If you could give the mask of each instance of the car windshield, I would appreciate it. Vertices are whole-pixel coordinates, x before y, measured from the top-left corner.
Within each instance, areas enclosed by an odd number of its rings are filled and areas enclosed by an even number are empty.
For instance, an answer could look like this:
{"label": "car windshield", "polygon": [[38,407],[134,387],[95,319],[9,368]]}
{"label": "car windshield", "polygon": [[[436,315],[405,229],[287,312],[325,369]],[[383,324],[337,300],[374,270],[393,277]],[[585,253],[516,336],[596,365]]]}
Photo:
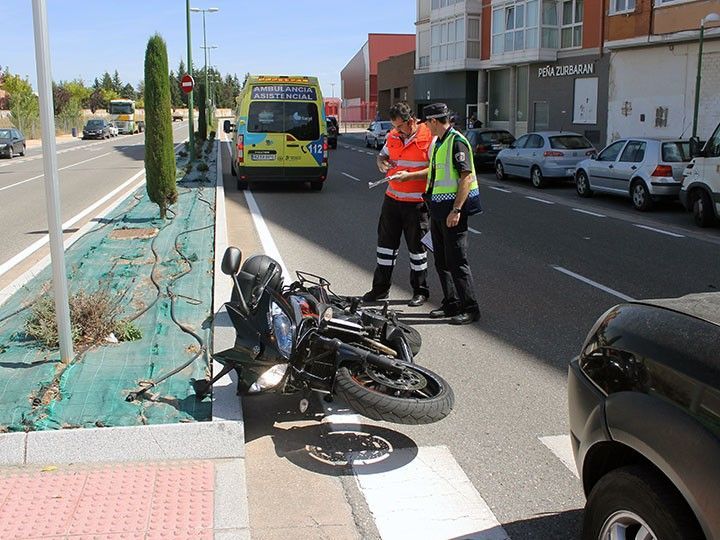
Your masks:
{"label": "car windshield", "polygon": [[11,133],[9,129],[0,129],[0,138],[11,138]]}
{"label": "car windshield", "polygon": [[551,148],[556,149],[564,149],[568,150],[592,148],[592,144],[584,137],[579,135],[563,135],[561,136],[552,136],[549,138]]}
{"label": "car windshield", "polygon": [[104,125],[102,120],[92,120],[88,121],[87,126],[89,128],[100,128]]}
{"label": "car windshield", "polygon": [[390,122],[384,121],[379,123],[379,126],[381,130],[385,130],[390,131],[388,130],[392,129],[392,123]]}
{"label": "car windshield", "polygon": [[691,160],[690,151],[690,145],[689,141],[685,142],[681,142],[668,142],[662,143],[662,159],[664,162],[675,163],[688,162]]}
{"label": "car windshield", "polygon": [[109,114],[134,114],[134,105],[131,103],[112,103],[112,101],[109,105]]}
{"label": "car windshield", "polygon": [[504,131],[493,131],[489,132],[484,132],[480,133],[480,140],[484,143],[494,143],[505,144],[509,145],[515,140],[513,136],[508,132]]}

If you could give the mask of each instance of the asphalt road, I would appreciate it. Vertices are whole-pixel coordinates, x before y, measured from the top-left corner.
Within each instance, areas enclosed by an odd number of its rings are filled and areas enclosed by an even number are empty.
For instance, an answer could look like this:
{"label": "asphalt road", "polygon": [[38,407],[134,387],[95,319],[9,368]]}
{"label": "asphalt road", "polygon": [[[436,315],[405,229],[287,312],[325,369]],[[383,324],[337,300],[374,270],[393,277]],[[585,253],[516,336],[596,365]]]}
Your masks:
{"label": "asphalt road", "polygon": [[[63,223],[117,188],[144,168],[144,134],[118,136],[108,140],[92,141],[75,140],[57,146],[61,206]],[[26,156],[0,160],[0,229],[2,233],[0,240],[0,265],[12,258],[47,233],[47,225],[42,148],[27,150]],[[174,125],[175,142],[181,141],[187,134],[184,123]]]}
{"label": "asphalt road", "polygon": [[[418,326],[425,342],[417,361],[438,372],[451,383],[456,395],[456,410],[441,423],[415,427],[382,424],[418,448],[446,446],[511,538],[578,538],[584,500],[582,485],[574,473],[539,439],[568,434],[566,387],[567,367],[596,318],[623,298],[667,297],[720,289],[720,268],[717,257],[720,229],[697,230],[690,217],[674,205],[663,205],[652,214],[634,212],[628,200],[599,197],[588,200],[578,198],[571,183],[535,191],[528,182],[514,179],[500,184],[489,171],[481,174],[480,184],[485,213],[471,218],[470,259],[478,289],[482,320],[473,326],[453,327],[429,319],[424,315],[440,301],[440,288],[434,270],[430,269],[431,305],[412,310],[403,305],[411,296],[408,280],[409,262],[404,246],[397,264],[391,298],[405,320]],[[311,192],[304,185],[253,186],[252,194],[289,271],[304,270],[326,276],[339,294],[362,294],[370,288],[375,261],[376,226],[383,195],[382,188],[368,190],[367,181],[381,178],[375,166],[375,152],[365,148],[359,135],[344,134],[336,151],[331,151],[329,177],[322,193]],[[225,175],[226,189],[234,189],[233,178]]]}

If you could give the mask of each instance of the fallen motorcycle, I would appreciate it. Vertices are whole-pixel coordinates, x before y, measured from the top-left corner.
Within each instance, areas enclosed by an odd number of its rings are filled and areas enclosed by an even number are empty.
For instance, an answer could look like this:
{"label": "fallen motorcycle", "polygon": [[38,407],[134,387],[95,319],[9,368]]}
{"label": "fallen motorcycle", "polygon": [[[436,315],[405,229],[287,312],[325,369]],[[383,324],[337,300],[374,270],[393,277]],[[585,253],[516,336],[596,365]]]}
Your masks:
{"label": "fallen motorcycle", "polygon": [[364,307],[358,298],[342,297],[332,293],[328,280],[312,274],[297,272],[297,281],[284,288],[280,265],[266,254],[249,257],[240,268],[242,257],[239,249],[230,246],[223,255],[222,272],[234,279],[232,298],[225,305],[237,335],[233,348],[215,353],[214,357],[224,368],[211,380],[196,381],[195,389],[199,398],[210,392],[212,384],[234,368],[239,374],[239,386],[247,393],[271,391],[287,394],[302,393],[306,397],[313,391],[341,398],[357,412],[369,418],[404,424],[424,424],[439,421],[451,412],[454,402],[453,390],[440,376],[414,362],[421,345],[420,333],[399,321],[396,315],[385,306],[381,309]]}

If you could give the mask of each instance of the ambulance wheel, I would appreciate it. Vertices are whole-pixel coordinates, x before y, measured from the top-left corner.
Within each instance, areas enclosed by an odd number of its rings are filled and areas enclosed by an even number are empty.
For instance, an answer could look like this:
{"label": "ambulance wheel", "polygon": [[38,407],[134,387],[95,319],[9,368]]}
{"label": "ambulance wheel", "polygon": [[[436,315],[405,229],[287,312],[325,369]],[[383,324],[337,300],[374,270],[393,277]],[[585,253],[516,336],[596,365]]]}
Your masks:
{"label": "ambulance wheel", "polygon": [[232,176],[237,176],[237,173],[235,168],[234,163],[231,162],[230,167],[230,171]]}
{"label": "ambulance wheel", "polygon": [[249,184],[247,181],[238,179],[237,182],[237,189],[241,191],[245,190],[247,189]]}

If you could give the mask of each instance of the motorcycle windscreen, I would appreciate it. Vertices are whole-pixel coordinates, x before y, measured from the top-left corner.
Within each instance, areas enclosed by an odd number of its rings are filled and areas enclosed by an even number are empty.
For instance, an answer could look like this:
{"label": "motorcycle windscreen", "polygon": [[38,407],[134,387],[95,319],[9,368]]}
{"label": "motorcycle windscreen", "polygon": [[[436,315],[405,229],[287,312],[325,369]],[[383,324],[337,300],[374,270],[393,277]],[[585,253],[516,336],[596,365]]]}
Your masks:
{"label": "motorcycle windscreen", "polygon": [[245,141],[245,167],[256,169],[264,176],[282,176],[285,157],[285,134],[284,103],[280,101],[252,101],[249,106]]}

